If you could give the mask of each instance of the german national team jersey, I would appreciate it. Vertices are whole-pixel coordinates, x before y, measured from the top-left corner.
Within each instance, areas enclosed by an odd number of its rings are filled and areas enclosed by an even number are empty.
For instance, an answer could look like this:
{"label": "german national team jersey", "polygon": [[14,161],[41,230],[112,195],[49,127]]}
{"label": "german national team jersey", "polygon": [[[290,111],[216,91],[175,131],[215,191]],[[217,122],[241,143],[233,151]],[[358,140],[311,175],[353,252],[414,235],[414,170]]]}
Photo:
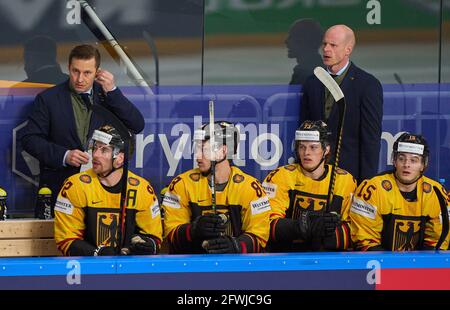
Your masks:
{"label": "german national team jersey", "polygon": [[[69,177],[65,182],[59,194],[55,207],[55,238],[59,249],[66,255],[73,241],[79,239],[84,240],[96,247],[101,245],[113,246],[117,245],[120,205],[120,193],[111,193],[104,189],[95,173],[90,169],[84,172]],[[144,179],[129,171],[128,175],[126,213],[127,231],[131,229],[131,233],[138,233],[152,236],[162,241],[162,227],[159,207],[157,198],[151,185]]]}
{"label": "german national team jersey", "polygon": [[[269,215],[270,207],[267,196],[260,184],[255,178],[243,172],[237,167],[232,166],[230,176],[226,186],[222,191],[216,191],[216,212],[225,214],[228,218],[226,235],[237,237],[244,234],[250,235],[255,244],[254,249],[265,247],[269,234]],[[174,178],[165,194],[162,205],[165,212],[164,225],[164,235],[171,243],[175,243],[176,235],[180,233],[178,228],[193,221],[198,216],[214,212],[212,208],[212,196],[208,179],[200,173],[200,169],[192,169]]]}
{"label": "german national team jersey", "polygon": [[[298,219],[300,212],[306,210],[323,212],[326,205],[331,173],[332,165],[325,165],[325,173],[320,179],[316,180],[306,176],[302,173],[300,165],[297,163],[295,164],[279,167],[268,174],[263,183],[263,187],[268,194],[270,203],[272,209],[270,219],[273,225],[276,220],[280,218],[287,218]],[[344,224],[343,229],[341,250],[350,247],[349,222],[349,210],[353,194],[356,189],[356,183],[352,175],[343,169],[337,168],[336,175],[333,198],[329,211],[333,211],[341,215],[341,220]],[[303,240],[295,240],[293,244],[289,244],[290,250],[284,246],[284,251],[301,251],[310,250],[310,245],[303,244]]]}
{"label": "german national team jersey", "polygon": [[[389,171],[362,182],[358,188],[350,212],[352,238],[358,249],[363,250],[373,247],[381,247],[386,250],[399,251],[417,250],[434,248],[441,236],[442,228],[442,212],[447,218],[448,200],[447,194],[442,185],[424,176],[417,181],[416,193],[417,201],[409,201],[404,198],[397,185],[393,172]],[[447,205],[442,210],[434,189],[435,185],[447,199]],[[441,249],[448,249],[448,236],[442,244]]]}

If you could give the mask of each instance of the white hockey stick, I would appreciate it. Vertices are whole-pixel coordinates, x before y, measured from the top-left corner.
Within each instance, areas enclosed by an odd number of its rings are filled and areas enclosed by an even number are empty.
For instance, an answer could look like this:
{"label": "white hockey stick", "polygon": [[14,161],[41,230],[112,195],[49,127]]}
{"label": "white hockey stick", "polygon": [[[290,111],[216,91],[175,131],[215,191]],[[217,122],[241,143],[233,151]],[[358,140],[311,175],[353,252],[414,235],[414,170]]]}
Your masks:
{"label": "white hockey stick", "polygon": [[334,157],[335,161],[332,167],[332,170],[330,178],[330,182],[328,191],[326,208],[326,212],[329,212],[332,201],[332,197],[334,192],[334,188],[336,175],[336,169],[339,164],[339,157],[343,131],[343,127],[345,115],[346,104],[344,95],[341,89],[334,79],[330,75],[326,70],[321,67],[317,67],[313,70],[315,75],[323,84],[330,92],[336,102],[338,106],[339,112],[339,116],[337,130],[337,136],[335,148],[335,152]]}
{"label": "white hockey stick", "polygon": [[216,153],[215,140],[214,129],[215,131],[214,125],[215,127],[214,120],[214,101],[210,99],[209,104],[209,124],[210,148],[211,170],[211,183],[212,205],[212,209],[215,214],[216,212],[216,200],[215,179],[215,172],[216,158],[215,160]]}

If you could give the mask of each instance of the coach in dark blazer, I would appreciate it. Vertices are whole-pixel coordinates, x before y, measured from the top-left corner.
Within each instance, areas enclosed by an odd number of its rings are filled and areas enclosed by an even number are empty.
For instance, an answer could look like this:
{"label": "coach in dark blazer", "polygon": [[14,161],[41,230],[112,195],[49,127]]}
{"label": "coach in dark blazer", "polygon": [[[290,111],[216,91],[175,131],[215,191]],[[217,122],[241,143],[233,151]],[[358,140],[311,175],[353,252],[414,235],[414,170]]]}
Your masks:
{"label": "coach in dark blazer", "polygon": [[[328,29],[324,36],[322,46],[323,62],[329,72],[340,86],[344,94],[347,103],[344,124],[339,166],[348,171],[360,182],[375,175],[378,169],[379,154],[380,150],[383,108],[383,96],[381,84],[376,78],[358,67],[349,60],[355,43],[354,33],[350,28],[344,25],[335,25]],[[300,115],[301,122],[308,119],[313,120],[325,119],[333,134],[332,149],[334,149],[337,135],[338,109],[332,97],[322,84],[315,76],[311,76],[305,83],[301,102]]]}
{"label": "coach in dark blazer", "polygon": [[115,85],[114,76],[108,71],[99,69],[100,61],[100,54],[95,47],[88,45],[80,45],[73,49],[69,57],[69,79],[37,95],[28,122],[21,139],[23,149],[40,161],[40,186],[47,185],[52,191],[52,206],[65,179],[70,176],[79,172],[81,165],[89,163],[89,156],[85,149],[94,129],[110,121],[97,113],[91,113],[90,104],[100,105],[112,112],[134,133],[142,131],[144,127],[144,119],[140,112],[122,93]]}

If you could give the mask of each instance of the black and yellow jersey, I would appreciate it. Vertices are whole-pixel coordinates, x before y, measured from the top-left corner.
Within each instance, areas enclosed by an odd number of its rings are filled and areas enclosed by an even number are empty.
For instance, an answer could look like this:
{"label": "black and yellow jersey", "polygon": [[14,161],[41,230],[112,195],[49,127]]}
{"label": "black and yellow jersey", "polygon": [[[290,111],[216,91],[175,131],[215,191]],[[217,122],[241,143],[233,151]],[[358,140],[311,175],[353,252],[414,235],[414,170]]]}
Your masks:
{"label": "black and yellow jersey", "polygon": [[[102,186],[94,170],[90,169],[84,172],[69,177],[65,182],[58,196],[55,206],[55,238],[59,249],[66,255],[70,254],[70,247],[74,240],[82,240],[86,241],[95,247],[102,245],[113,246],[117,245],[120,205],[120,192],[114,193],[108,191]],[[129,171],[128,176],[126,208],[126,228],[131,234],[138,233],[152,236],[159,245],[162,239],[162,228],[159,204],[153,189],[149,182]]]}
{"label": "black and yellow jersey", "polygon": [[[269,173],[262,184],[269,197],[270,204],[272,209],[270,217],[271,223],[271,233],[270,238],[272,251],[304,251],[311,250],[311,244],[307,244],[301,240],[295,240],[286,244],[280,244],[276,237],[276,228],[278,219],[283,218],[298,219],[300,212],[306,210],[311,211],[324,212],[327,200],[332,165],[325,165],[325,171],[322,177],[316,180],[304,175],[299,163],[279,167]],[[353,194],[356,189],[356,183],[352,175],[343,169],[337,168],[335,182],[333,199],[329,210],[340,214],[343,223],[340,231],[337,231],[337,237],[339,241],[338,249],[347,249],[350,245],[349,222],[349,211]]]}
{"label": "black and yellow jersey", "polygon": [[[267,196],[257,179],[243,172],[239,168],[232,166],[228,181],[223,191],[216,191],[216,212],[226,214],[228,221],[226,234],[237,238],[243,234],[248,235],[251,242],[246,248],[246,252],[259,252],[265,247],[269,234],[269,217],[270,207]],[[192,169],[174,178],[170,184],[163,200],[162,206],[165,212],[164,225],[165,238],[169,240],[172,253],[203,253],[200,244],[195,244],[190,237],[189,225],[196,217],[213,212],[212,207],[212,196],[207,177],[202,175],[199,169]]]}
{"label": "black and yellow jersey", "polygon": [[[441,237],[442,229],[442,213],[448,218],[448,197],[446,191],[441,184],[424,176],[420,177],[417,183],[415,199],[410,201],[405,198],[400,191],[392,171],[388,171],[361,183],[357,190],[350,210],[352,238],[357,249],[364,250],[374,248],[392,251],[402,251],[428,249],[434,248]],[[447,205],[443,213],[441,209],[434,187],[438,188],[447,200]],[[439,248],[448,249],[448,235]]]}

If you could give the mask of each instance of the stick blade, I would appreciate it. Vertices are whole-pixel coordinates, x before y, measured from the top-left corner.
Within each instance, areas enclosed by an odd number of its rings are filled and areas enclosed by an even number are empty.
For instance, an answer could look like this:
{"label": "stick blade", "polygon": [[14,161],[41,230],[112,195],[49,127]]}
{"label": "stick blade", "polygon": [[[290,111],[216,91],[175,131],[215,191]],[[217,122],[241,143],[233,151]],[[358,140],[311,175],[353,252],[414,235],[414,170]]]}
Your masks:
{"label": "stick blade", "polygon": [[332,95],[335,101],[337,102],[343,98],[344,98],[344,95],[338,84],[336,82],[326,70],[319,66],[314,69],[314,74],[324,85],[330,92]]}

